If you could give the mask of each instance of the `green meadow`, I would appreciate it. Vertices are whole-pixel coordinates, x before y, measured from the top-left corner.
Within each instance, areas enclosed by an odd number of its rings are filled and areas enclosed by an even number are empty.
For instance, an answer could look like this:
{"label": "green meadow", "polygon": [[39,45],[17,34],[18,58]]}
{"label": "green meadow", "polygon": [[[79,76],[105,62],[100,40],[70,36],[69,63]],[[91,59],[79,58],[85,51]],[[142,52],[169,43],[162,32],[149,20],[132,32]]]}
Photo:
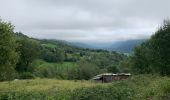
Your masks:
{"label": "green meadow", "polygon": [[170,98],[170,78],[166,77],[162,77],[155,75],[136,75],[138,76],[133,76],[127,80],[117,81],[115,81],[111,83],[106,83],[104,84],[100,83],[96,83],[92,81],[76,80],[72,81],[68,80],[44,79],[19,80],[17,80],[6,82],[0,82],[0,99],[3,100],[7,100],[5,99],[12,100],[169,100]]}

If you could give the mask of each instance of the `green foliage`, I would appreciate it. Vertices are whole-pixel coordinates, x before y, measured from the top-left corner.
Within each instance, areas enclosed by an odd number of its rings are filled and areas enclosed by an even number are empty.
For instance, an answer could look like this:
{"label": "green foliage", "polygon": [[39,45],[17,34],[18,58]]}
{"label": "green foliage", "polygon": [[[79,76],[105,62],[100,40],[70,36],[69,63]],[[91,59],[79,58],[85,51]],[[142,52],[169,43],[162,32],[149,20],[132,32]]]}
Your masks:
{"label": "green foliage", "polygon": [[[126,84],[122,82],[121,82],[118,84],[113,86],[103,87],[100,86],[96,87],[88,88],[76,89],[71,96],[71,100],[81,100],[79,99],[84,100],[131,100],[134,93],[134,92],[133,88],[130,87]],[[117,87],[114,87],[115,86]]]}
{"label": "green foliage", "polygon": [[20,54],[20,58],[18,64],[17,62],[16,70],[19,72],[25,72],[29,71],[30,67],[31,69],[31,64],[34,60],[38,58],[40,50],[39,49],[38,43],[37,42],[30,39],[22,39],[17,42],[20,44],[20,45],[18,49],[18,50]]}
{"label": "green foliage", "polygon": [[1,100],[67,100],[64,98],[68,98],[65,96],[63,96],[61,91],[56,91],[58,90],[50,92],[46,92],[40,91],[42,92],[38,92],[30,91],[32,92],[25,91],[11,92],[2,93],[0,99]]}
{"label": "green foliage", "polygon": [[146,42],[144,43],[139,46],[135,48],[134,52],[134,56],[130,58],[132,59],[131,60],[133,64],[132,63],[132,68],[133,72],[142,74],[147,73],[151,73],[153,68],[151,68],[150,63],[151,63],[150,59],[151,57],[150,55],[151,51],[150,47],[149,42]]}
{"label": "green foliage", "polygon": [[51,78],[66,79],[74,79],[72,78],[68,78],[73,75],[69,73],[73,72],[71,71],[77,69],[77,64],[72,62],[55,63],[49,63],[42,60],[35,60],[33,63],[34,70],[33,72],[36,76],[40,77],[44,78],[43,77],[47,78]]}
{"label": "green foliage", "polygon": [[132,60],[129,58],[123,60],[118,64],[118,68],[117,66],[119,72],[126,73],[127,73],[131,72],[132,68],[131,69],[132,63],[131,64]]}
{"label": "green foliage", "polygon": [[170,24],[169,20],[165,20],[164,23],[155,33],[148,41],[135,48],[134,53],[134,54],[131,59],[132,63],[132,68],[133,72],[140,73],[158,73],[162,75],[170,75],[170,63],[169,65],[170,59],[170,42],[169,44],[170,38]]}
{"label": "green foliage", "polygon": [[108,72],[114,73],[118,73],[119,72],[119,68],[118,70],[117,66],[113,66],[115,65],[111,66],[107,68]]}
{"label": "green foliage", "polygon": [[170,39],[170,22],[169,20],[165,20],[163,25],[160,28],[155,34],[155,35],[152,36],[150,41],[152,50],[151,54],[152,60],[151,59],[152,63],[151,65],[155,67],[155,71],[160,73],[162,75],[170,75],[170,62],[169,64],[170,60],[170,41],[169,43]]}
{"label": "green foliage", "polygon": [[48,62],[59,62],[59,63],[63,62],[65,58],[63,57],[65,57],[64,52],[62,49],[52,48],[42,48],[41,53],[41,58]]}
{"label": "green foliage", "polygon": [[32,73],[28,72],[25,72],[21,73],[19,78],[22,79],[34,79],[35,77]]}
{"label": "green foliage", "polygon": [[83,79],[87,80],[98,74],[99,74],[99,68],[95,65],[91,63],[84,61],[80,61],[78,64],[77,75],[77,79]]}
{"label": "green foliage", "polygon": [[119,54],[114,52],[102,52],[98,53],[94,52],[92,53],[90,53],[88,58],[86,58],[87,61],[92,63],[96,65],[100,68],[102,69],[105,68],[110,67],[117,64],[121,61],[127,57],[124,55]]}
{"label": "green foliage", "polygon": [[9,23],[5,22],[2,22],[0,19],[0,81],[9,80],[13,79],[15,76],[15,68],[18,58],[18,53],[16,52],[17,44],[14,37],[13,38],[14,32],[13,33],[14,26]]}

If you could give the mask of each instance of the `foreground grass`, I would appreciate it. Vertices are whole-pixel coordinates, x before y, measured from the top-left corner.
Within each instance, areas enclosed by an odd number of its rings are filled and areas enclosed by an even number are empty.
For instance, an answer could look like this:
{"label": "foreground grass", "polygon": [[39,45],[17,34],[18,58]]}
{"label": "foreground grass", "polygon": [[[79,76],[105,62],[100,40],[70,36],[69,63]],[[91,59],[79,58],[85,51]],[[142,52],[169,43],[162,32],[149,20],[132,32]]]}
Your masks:
{"label": "foreground grass", "polygon": [[55,90],[73,90],[77,88],[91,87],[105,85],[100,83],[97,84],[93,82],[89,81],[83,81],[65,80],[49,79],[33,79],[31,80],[16,80],[9,82],[0,82],[0,90],[1,92],[6,91],[19,91],[23,90],[28,91],[47,91],[52,89]]}
{"label": "foreground grass", "polygon": [[139,76],[134,76],[126,80],[119,81],[115,81],[112,83],[107,84],[95,83],[88,81],[69,81],[65,80],[45,79],[25,80],[21,80],[9,82],[0,82],[0,99],[3,100],[55,100],[170,100],[170,79],[169,77],[165,77],[149,75],[137,75]]}

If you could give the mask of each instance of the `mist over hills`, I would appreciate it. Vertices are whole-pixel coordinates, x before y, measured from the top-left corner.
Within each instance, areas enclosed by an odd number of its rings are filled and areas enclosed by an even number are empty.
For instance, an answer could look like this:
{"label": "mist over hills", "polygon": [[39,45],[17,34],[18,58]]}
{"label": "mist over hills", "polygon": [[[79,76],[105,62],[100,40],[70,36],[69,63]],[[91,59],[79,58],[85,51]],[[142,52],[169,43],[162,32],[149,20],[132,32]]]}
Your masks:
{"label": "mist over hills", "polygon": [[120,52],[125,53],[131,53],[136,46],[141,44],[142,43],[148,39],[137,39],[135,40],[120,41],[119,41],[112,43],[86,43],[76,42],[72,42],[72,45],[83,48],[98,49],[105,49],[107,50]]}
{"label": "mist over hills", "polygon": [[110,50],[112,50],[125,53],[131,53],[135,47],[146,41],[146,39],[141,39],[137,40],[134,40],[120,41],[113,44],[109,49]]}
{"label": "mist over hills", "polygon": [[[65,45],[76,47],[81,48],[97,49],[103,49],[111,51],[115,51],[123,53],[131,53],[135,47],[146,41],[148,39],[143,39],[129,40],[125,41],[109,42],[106,43],[102,42],[104,43],[92,42],[87,43],[79,42],[70,42],[62,40],[57,40],[49,39],[52,42],[60,44],[64,46]],[[27,36],[20,33],[16,34],[20,37],[27,37]],[[47,39],[43,40],[45,41]],[[48,38],[47,40],[48,42]]]}

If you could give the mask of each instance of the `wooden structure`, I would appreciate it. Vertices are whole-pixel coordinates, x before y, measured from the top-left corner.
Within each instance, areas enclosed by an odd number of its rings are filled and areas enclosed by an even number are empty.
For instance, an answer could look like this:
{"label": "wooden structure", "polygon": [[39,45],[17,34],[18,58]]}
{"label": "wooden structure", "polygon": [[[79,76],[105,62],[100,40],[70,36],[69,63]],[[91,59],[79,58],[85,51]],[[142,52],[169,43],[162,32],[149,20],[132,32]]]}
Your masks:
{"label": "wooden structure", "polygon": [[117,74],[109,73],[104,73],[93,77],[92,80],[97,81],[95,82],[107,83],[117,80],[121,80],[129,78],[131,75],[130,73],[121,73]]}

